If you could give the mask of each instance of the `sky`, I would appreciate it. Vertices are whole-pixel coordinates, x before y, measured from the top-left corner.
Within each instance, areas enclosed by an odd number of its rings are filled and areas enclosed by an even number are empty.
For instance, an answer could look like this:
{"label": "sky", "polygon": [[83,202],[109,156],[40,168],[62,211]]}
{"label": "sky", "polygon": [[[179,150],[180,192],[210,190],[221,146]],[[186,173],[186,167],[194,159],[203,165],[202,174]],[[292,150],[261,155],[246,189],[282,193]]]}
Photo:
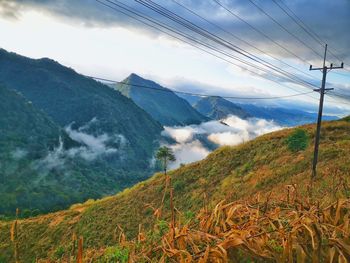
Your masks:
{"label": "sky", "polygon": [[[228,96],[257,97],[285,96],[312,91],[310,86],[298,85],[278,75],[270,69],[264,70],[249,66],[233,59],[232,55],[256,65],[255,61],[241,55],[232,49],[233,45],[257,58],[318,87],[323,76],[320,71],[309,71],[309,63],[320,68],[324,49],[322,42],[328,42],[330,52],[327,61],[337,66],[342,60],[348,69],[331,71],[327,77],[327,87],[335,88],[335,93],[350,97],[350,35],[347,31],[350,27],[350,0],[296,0],[292,1],[280,0],[156,0],[152,1],[110,0],[0,0],[0,48],[33,58],[49,57],[86,75],[123,81],[131,72],[153,80],[169,88],[183,91]],[[138,12],[191,36],[221,51],[217,53],[202,46],[208,53],[116,11],[121,9],[112,3],[112,1],[127,5]],[[225,46],[206,38],[172,21],[142,5],[142,2],[160,5],[191,22],[224,41]],[[318,93],[314,93],[289,99],[250,101],[257,103],[279,105],[293,105],[313,111],[317,111]],[[325,105],[328,112],[350,114],[350,100],[327,96]],[[300,21],[292,15],[291,11],[307,25],[304,29],[300,26]],[[312,37],[303,30],[307,28],[317,33]],[[283,7],[299,24],[286,14],[279,6]],[[237,15],[245,21],[237,19]],[[111,5],[113,9],[104,5]]]}

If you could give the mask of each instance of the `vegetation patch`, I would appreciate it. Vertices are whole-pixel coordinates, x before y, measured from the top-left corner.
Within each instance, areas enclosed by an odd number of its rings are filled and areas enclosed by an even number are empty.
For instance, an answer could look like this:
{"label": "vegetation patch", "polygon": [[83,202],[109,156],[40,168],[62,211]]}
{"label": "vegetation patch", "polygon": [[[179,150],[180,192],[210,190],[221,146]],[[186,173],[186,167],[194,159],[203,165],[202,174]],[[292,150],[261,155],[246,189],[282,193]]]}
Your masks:
{"label": "vegetation patch", "polygon": [[288,146],[288,149],[293,152],[303,151],[304,150],[308,147],[309,143],[309,137],[307,133],[304,129],[295,129],[288,137],[286,141]]}

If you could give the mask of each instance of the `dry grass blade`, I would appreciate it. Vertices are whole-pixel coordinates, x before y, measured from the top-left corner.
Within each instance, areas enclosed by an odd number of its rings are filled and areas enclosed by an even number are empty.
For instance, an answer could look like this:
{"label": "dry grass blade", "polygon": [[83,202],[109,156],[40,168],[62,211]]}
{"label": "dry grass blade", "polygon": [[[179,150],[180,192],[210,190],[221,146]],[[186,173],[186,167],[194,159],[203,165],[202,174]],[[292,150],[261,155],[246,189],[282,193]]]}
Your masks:
{"label": "dry grass blade", "polygon": [[83,237],[80,237],[78,243],[78,248],[77,259],[77,263],[83,263]]}

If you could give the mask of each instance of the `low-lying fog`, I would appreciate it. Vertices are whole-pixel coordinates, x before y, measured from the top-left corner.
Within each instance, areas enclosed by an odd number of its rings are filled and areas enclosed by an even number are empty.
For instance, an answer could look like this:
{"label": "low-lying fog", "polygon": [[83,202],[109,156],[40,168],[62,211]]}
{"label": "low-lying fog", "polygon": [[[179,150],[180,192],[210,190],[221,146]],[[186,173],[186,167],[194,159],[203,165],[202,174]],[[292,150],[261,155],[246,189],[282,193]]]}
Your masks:
{"label": "low-lying fog", "polygon": [[216,120],[203,123],[197,125],[164,127],[163,136],[173,139],[177,143],[171,144],[164,144],[173,150],[176,157],[176,162],[172,163],[170,168],[176,168],[183,164],[189,163],[200,160],[206,157],[211,151],[220,146],[229,145],[236,145],[245,142],[263,134],[278,130],[284,128],[273,122],[263,119],[252,118],[245,120],[233,115],[217,122]]}

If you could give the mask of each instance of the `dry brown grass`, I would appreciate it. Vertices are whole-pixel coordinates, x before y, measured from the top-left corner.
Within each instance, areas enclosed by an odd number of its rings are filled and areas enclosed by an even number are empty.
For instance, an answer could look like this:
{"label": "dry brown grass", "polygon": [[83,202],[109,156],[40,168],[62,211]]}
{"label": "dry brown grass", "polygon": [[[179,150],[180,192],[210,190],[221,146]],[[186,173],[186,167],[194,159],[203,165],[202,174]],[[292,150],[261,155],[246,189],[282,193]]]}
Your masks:
{"label": "dry brown grass", "polygon": [[220,201],[211,212],[207,212],[203,209],[198,215],[196,220],[190,224],[181,225],[178,221],[175,227],[170,221],[169,231],[162,236],[160,242],[156,244],[147,239],[146,235],[139,229],[139,239],[131,241],[127,241],[124,235],[120,233],[123,238],[119,240],[119,246],[129,248],[129,262],[220,262],[240,262],[251,259],[245,262],[349,262],[350,258],[350,199],[341,199],[330,205],[323,207],[317,202],[313,203],[307,200],[299,200],[295,186],[288,186],[287,198],[288,202],[281,202],[274,199],[260,200],[259,194],[250,200],[227,203]]}

